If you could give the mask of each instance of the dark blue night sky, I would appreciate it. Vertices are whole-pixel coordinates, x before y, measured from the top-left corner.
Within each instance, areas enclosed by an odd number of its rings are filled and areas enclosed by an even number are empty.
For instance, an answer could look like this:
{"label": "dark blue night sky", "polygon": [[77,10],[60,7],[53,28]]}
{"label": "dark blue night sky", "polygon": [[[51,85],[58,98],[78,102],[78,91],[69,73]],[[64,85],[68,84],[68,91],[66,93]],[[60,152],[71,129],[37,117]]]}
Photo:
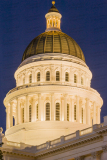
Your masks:
{"label": "dark blue night sky", "polygon": [[[17,68],[21,62],[22,56],[25,49],[32,39],[33,39],[40,34],[45,31],[46,26],[45,15],[51,7],[51,0],[0,0],[0,126],[5,130],[6,119],[5,108],[3,104],[3,100],[7,92],[11,89],[15,87],[14,73]],[[93,77],[91,86],[99,92],[104,101],[104,104],[102,108],[101,115],[101,121],[103,121],[103,117],[107,114],[107,64],[107,6],[107,0],[56,0],[56,7],[62,15],[61,27],[62,31],[72,37],[80,46],[85,56],[86,62],[93,74]]]}

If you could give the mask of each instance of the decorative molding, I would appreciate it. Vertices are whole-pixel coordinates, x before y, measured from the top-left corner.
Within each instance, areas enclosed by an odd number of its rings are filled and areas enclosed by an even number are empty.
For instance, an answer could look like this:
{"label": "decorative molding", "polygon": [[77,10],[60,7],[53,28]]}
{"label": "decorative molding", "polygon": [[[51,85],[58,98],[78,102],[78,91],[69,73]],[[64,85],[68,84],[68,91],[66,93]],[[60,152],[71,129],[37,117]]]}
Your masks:
{"label": "decorative molding", "polygon": [[103,152],[107,152],[107,146],[105,145],[106,146],[102,146],[102,148]]}
{"label": "decorative molding", "polygon": [[92,152],[91,155],[93,158],[100,158],[102,152],[100,151],[96,151],[98,152]]}

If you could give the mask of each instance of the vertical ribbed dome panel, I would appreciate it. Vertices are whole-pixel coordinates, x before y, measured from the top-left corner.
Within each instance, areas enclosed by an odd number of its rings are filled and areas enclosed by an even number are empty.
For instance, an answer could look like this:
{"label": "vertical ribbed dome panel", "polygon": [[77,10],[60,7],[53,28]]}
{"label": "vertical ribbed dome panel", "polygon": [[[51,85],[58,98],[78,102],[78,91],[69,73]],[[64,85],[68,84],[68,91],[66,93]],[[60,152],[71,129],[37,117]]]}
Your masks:
{"label": "vertical ribbed dome panel", "polygon": [[29,57],[37,54],[48,53],[59,53],[68,54],[79,58],[83,60],[84,62],[85,60],[84,55],[81,49],[77,43],[76,43],[74,39],[71,38],[71,37],[64,33],[60,31],[47,31],[49,32],[45,32],[41,34],[31,41],[31,42],[26,49],[23,55],[22,60],[22,61]]}

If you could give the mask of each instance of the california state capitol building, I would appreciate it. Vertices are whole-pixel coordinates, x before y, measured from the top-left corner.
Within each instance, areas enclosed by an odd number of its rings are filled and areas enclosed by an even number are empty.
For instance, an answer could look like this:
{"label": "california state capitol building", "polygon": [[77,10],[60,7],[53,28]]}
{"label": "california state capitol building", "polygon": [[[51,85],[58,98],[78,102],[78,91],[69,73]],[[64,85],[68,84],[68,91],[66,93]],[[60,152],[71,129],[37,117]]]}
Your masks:
{"label": "california state capitol building", "polygon": [[3,102],[6,110],[6,131],[4,135],[2,127],[0,130],[0,143],[1,141],[0,149],[4,160],[75,160],[107,160],[107,115],[104,119],[103,123],[100,123],[100,116],[101,108],[103,104],[103,100],[100,95],[95,89],[91,88],[92,73],[86,63],[84,55],[80,47],[74,39],[61,31],[61,20],[62,16],[55,6],[55,1],[52,1],[52,6],[45,16],[46,20],[46,29],[44,33],[42,33],[32,40],[26,48],[23,54],[21,63],[15,72],[14,76],[16,83],[16,87],[10,90],[6,95]]}

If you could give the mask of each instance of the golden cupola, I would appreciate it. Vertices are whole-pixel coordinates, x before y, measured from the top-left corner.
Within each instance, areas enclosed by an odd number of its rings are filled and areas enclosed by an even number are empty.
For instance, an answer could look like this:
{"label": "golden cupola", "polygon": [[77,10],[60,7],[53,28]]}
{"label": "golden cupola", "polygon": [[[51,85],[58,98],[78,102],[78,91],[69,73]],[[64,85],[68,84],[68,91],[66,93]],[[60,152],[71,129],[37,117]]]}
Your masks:
{"label": "golden cupola", "polygon": [[55,1],[52,1],[52,6],[49,10],[47,14],[45,15],[46,21],[46,31],[55,30],[56,30],[60,31],[61,29],[60,28],[61,18],[62,16],[59,12],[55,6]]}

